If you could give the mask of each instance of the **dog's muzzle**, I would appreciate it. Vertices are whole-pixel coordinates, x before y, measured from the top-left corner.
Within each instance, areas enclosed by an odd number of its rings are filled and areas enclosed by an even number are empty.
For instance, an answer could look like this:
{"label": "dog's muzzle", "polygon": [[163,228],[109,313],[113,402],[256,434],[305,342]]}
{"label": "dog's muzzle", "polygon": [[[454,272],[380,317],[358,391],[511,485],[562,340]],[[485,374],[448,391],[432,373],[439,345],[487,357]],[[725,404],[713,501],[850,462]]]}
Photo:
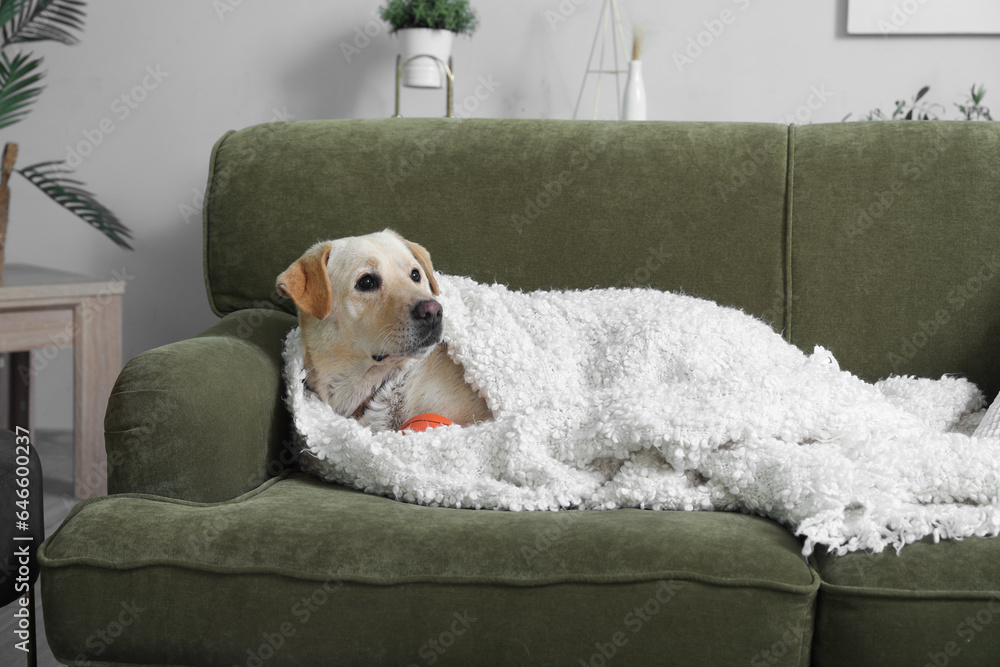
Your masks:
{"label": "dog's muzzle", "polygon": [[431,299],[418,301],[411,310],[411,318],[414,323],[419,340],[418,347],[422,348],[437,343],[440,339],[443,326],[443,309],[438,301]]}
{"label": "dog's muzzle", "polygon": [[[411,309],[410,314],[411,322],[404,351],[395,354],[412,355],[421,353],[441,340],[443,328],[443,309],[438,301],[431,299],[417,301]],[[375,362],[380,362],[392,355],[383,353],[371,356]]]}

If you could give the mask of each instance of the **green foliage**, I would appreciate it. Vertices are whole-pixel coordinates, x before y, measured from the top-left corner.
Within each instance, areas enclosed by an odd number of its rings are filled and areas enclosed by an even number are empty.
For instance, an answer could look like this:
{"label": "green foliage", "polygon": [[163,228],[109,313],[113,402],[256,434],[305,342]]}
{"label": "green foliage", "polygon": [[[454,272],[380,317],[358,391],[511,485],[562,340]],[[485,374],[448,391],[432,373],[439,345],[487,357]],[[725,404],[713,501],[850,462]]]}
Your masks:
{"label": "green foliage", "polygon": [[[877,108],[870,110],[863,120],[871,121],[892,120],[940,120],[946,108],[940,104],[927,102],[924,98],[931,88],[925,85],[909,100],[897,100],[890,115]],[[973,84],[965,104],[958,104],[954,105],[961,111],[964,120],[992,120],[989,109],[981,103],[986,92],[984,86],[980,85],[978,89]],[[847,114],[842,120],[847,121],[851,114]]]}
{"label": "green foliage", "polygon": [[59,161],[47,161],[16,170],[30,182],[53,200],[106,235],[119,246],[128,249],[133,249],[126,239],[131,238],[131,233],[110,210],[100,204],[92,194],[82,187],[84,183],[68,177],[73,173]]}
{"label": "green foliage", "polygon": [[11,1],[3,0],[0,3],[0,25],[5,25],[21,12],[25,0],[15,0]]}
{"label": "green foliage", "polygon": [[37,85],[43,74],[38,68],[41,63],[41,58],[32,58],[23,54],[17,54],[11,60],[6,53],[0,52],[0,128],[6,127],[19,121],[29,112],[28,108],[42,90],[42,85]]}
{"label": "green foliage", "polygon": [[[40,83],[45,73],[40,68],[43,59],[29,53],[15,52],[12,56],[7,53],[13,45],[42,41],[54,41],[67,45],[79,43],[75,33],[83,30],[84,16],[84,0],[0,0],[0,129],[9,126],[24,118],[44,88]],[[71,178],[72,172],[60,161],[48,161],[15,170],[54,201],[104,234],[120,247],[130,249],[131,232],[111,211],[97,201],[94,195],[87,191],[81,182]]]}
{"label": "green foliage", "polygon": [[388,4],[380,8],[380,17],[391,25],[391,32],[407,28],[421,28],[444,29],[460,34],[472,35],[478,24],[478,15],[470,8],[468,0],[389,0]]}
{"label": "green foliage", "polygon": [[9,5],[19,5],[18,11],[13,12],[13,16],[4,22],[2,33],[4,46],[15,43],[38,41],[55,41],[68,45],[76,44],[78,40],[71,30],[80,31],[84,24],[84,2],[80,0],[17,0],[13,2],[6,0],[2,4]]}
{"label": "green foliage", "polygon": [[974,83],[971,87],[969,95],[964,105],[956,104],[956,105],[966,120],[993,120],[990,113],[989,108],[982,105],[982,100],[986,92],[984,86],[980,84],[978,91]]}

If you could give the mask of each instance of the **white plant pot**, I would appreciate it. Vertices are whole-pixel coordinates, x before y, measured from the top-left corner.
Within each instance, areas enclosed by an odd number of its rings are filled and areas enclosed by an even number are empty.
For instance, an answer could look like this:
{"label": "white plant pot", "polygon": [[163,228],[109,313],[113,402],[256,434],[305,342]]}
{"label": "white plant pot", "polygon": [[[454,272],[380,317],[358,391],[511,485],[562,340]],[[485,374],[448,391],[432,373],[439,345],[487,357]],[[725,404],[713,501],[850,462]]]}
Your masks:
{"label": "white plant pot", "polygon": [[[400,41],[399,50],[403,64],[414,55],[432,55],[447,64],[450,56],[455,33],[445,29],[409,28],[396,31]],[[417,58],[406,67],[403,74],[403,85],[410,87],[427,88],[441,88],[443,84],[443,69],[439,63],[431,58]]]}

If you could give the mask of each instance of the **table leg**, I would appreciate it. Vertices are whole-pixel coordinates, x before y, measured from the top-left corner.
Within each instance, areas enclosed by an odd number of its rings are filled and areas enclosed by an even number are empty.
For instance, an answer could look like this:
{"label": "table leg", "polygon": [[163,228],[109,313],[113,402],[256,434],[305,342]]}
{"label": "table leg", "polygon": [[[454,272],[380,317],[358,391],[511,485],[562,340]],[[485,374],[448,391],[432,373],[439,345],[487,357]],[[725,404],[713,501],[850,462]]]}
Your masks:
{"label": "table leg", "polygon": [[34,407],[31,377],[31,351],[21,351],[10,353],[10,366],[8,373],[10,385],[8,419],[10,425],[9,430],[15,430],[18,425],[33,433],[33,421]]}
{"label": "table leg", "polygon": [[0,426],[9,430],[14,430],[11,426],[9,418],[11,378],[9,371],[10,361],[8,353],[0,353]]}
{"label": "table leg", "polygon": [[103,294],[85,299],[74,309],[75,355],[74,484],[75,496],[81,499],[107,494],[107,477],[103,422],[110,394],[121,367],[121,295]]}

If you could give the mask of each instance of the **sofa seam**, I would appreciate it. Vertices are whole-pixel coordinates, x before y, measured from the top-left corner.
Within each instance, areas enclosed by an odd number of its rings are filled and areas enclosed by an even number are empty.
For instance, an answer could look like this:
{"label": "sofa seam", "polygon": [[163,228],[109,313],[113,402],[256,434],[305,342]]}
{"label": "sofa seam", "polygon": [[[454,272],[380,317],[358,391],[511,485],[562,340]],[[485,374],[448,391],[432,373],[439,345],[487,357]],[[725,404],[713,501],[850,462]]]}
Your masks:
{"label": "sofa seam", "polygon": [[222,145],[231,135],[235,134],[235,130],[228,130],[216,142],[211,152],[208,177],[202,207],[203,239],[203,269],[206,292],[210,307],[217,316],[222,318],[223,314],[216,303],[211,285],[209,259],[209,210],[215,177],[218,154]]}
{"label": "sofa seam", "polygon": [[[803,667],[808,667],[812,658],[812,647],[814,643],[817,632],[817,621],[819,602],[819,592],[822,586],[822,580],[818,572],[810,568],[814,576],[819,582],[816,592],[812,599],[807,612],[807,617],[810,634],[808,641],[804,641],[804,636],[800,639],[797,660],[798,664]],[[806,660],[802,660],[805,656]]]}
{"label": "sofa seam", "polygon": [[[125,493],[96,497],[83,500],[76,504],[55,531],[44,540],[39,546],[36,555],[40,565],[51,567],[59,567],[55,559],[51,558],[46,555],[47,548],[78,513],[91,504],[106,502],[120,498],[134,498],[179,505],[204,507],[228,505],[243,501],[265,491],[269,488],[292,474],[295,470],[287,469],[280,474],[265,481],[255,488],[247,492],[228,500],[213,502],[201,502],[143,493]],[[63,560],[77,560],[75,559],[59,559]]]}
{"label": "sofa seam", "polygon": [[82,662],[74,658],[68,658],[57,655],[53,651],[53,656],[59,663],[73,667],[81,666],[92,667],[191,667],[188,665],[184,665],[177,663],[126,663],[118,661],[94,661],[87,659]]}
{"label": "sofa seam", "polygon": [[821,578],[820,592],[837,595],[902,600],[909,600],[922,599],[930,601],[957,600],[983,600],[1000,598],[1000,589],[994,591],[982,590],[961,590],[933,589],[923,590],[849,586],[833,584]]}
{"label": "sofa seam", "polygon": [[786,137],[786,173],[784,210],[785,228],[784,243],[785,247],[784,258],[784,289],[785,293],[784,302],[785,311],[783,325],[785,340],[792,342],[792,304],[793,300],[792,261],[793,207],[795,125],[789,124]]}
{"label": "sofa seam", "polygon": [[75,557],[55,562],[48,558],[45,567],[53,569],[88,566],[119,572],[157,567],[234,576],[266,575],[307,582],[325,581],[381,587],[405,586],[417,584],[487,586],[506,586],[514,588],[527,588],[566,585],[616,585],[649,583],[668,580],[702,584],[733,589],[750,588],[800,597],[816,597],[822,581],[815,572],[811,573],[812,581],[808,584],[782,584],[778,582],[731,580],[680,570],[638,575],[605,575],[592,578],[557,576],[527,580],[502,577],[431,575],[424,574],[385,578],[357,575],[338,576],[330,573],[306,573],[271,567],[256,567],[196,566],[164,559],[151,559],[144,562],[120,566],[102,559]]}

